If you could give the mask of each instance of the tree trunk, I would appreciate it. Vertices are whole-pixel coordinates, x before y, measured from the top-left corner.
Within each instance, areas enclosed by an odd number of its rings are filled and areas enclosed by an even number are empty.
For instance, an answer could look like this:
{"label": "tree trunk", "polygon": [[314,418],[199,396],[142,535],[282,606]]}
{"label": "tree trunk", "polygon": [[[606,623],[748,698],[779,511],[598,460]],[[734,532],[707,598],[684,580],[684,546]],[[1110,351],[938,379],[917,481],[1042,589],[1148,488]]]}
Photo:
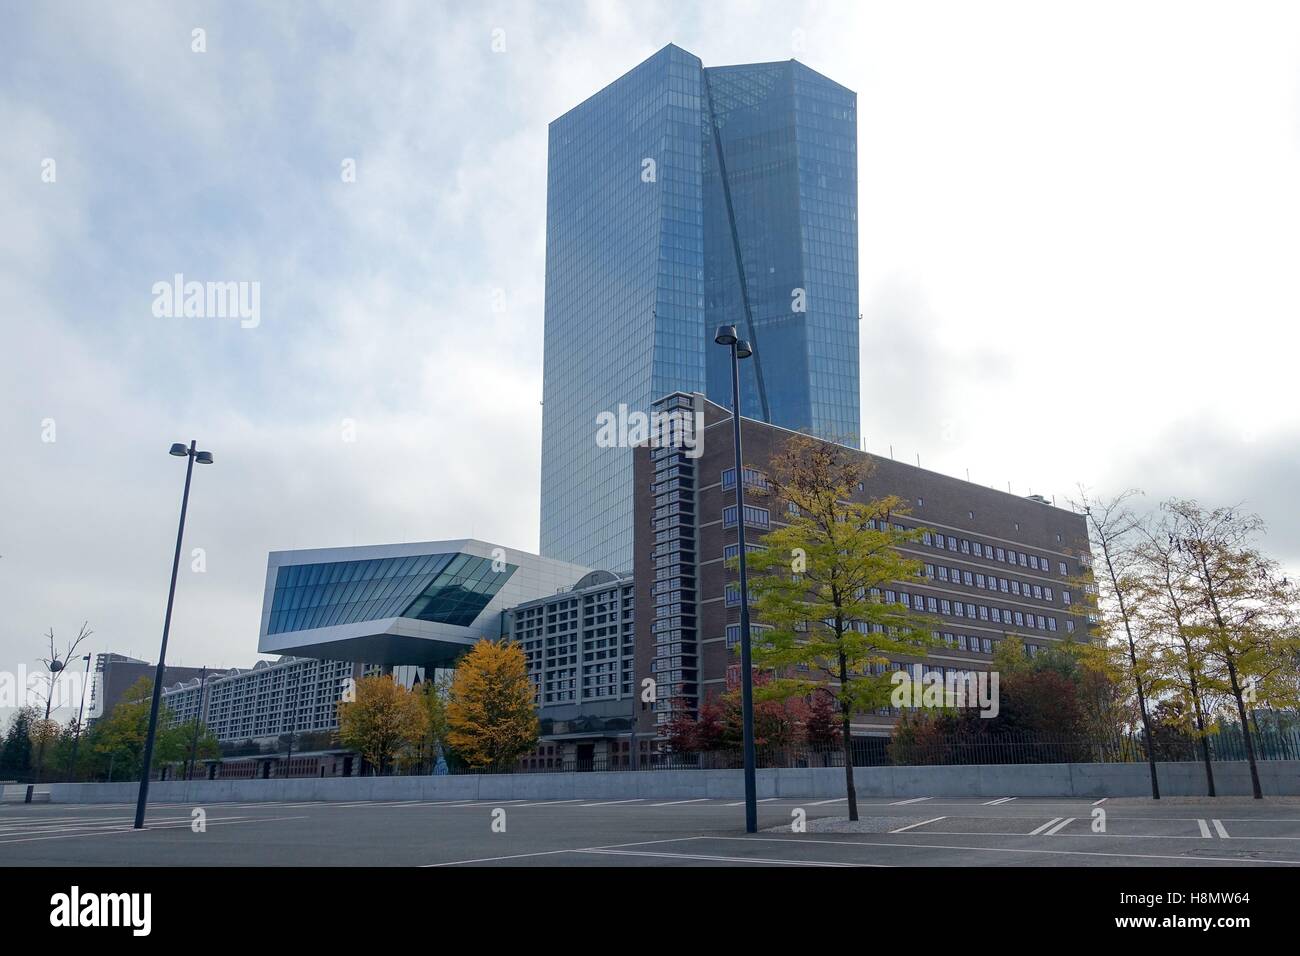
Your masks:
{"label": "tree trunk", "polygon": [[1189,667],[1190,691],[1194,708],[1195,718],[1198,735],[1200,739],[1202,754],[1207,780],[1207,796],[1216,797],[1216,792],[1207,737],[1204,728],[1204,719],[1195,672],[1195,668],[1191,663],[1190,648],[1188,653]]}
{"label": "tree trunk", "polygon": [[[1153,800],[1160,799],[1155,755],[1149,717],[1145,695],[1136,657],[1135,645],[1130,631],[1128,638],[1131,665],[1134,671],[1134,677],[1147,754],[1147,760],[1149,767]],[[1123,611],[1126,632],[1128,628],[1127,613]]]}
{"label": "tree trunk", "polygon": [[1136,656],[1135,642],[1132,634],[1127,606],[1111,558],[1109,545],[1103,540],[1103,552],[1112,586],[1115,592],[1127,639],[1143,729],[1151,780],[1152,796],[1154,800],[1160,799],[1155,756],[1146,699]]}
{"label": "tree trunk", "polygon": [[1237,706],[1243,734],[1251,778],[1253,795],[1254,799],[1262,799],[1262,790],[1259,777],[1253,740],[1235,665],[1231,654],[1225,656],[1230,678],[1232,692]]}
{"label": "tree trunk", "polygon": [[[843,695],[839,702],[841,714],[842,742],[844,756],[847,800],[850,822],[859,820],[856,797],[851,736],[851,708]],[[845,655],[841,652],[839,656],[839,671],[841,686],[841,695],[845,694],[848,686],[848,679]]]}
{"label": "tree trunk", "polygon": [[1217,593],[1213,585],[1214,579],[1208,566],[1208,562],[1203,549],[1199,555],[1207,595],[1219,635],[1223,642],[1223,658],[1228,668],[1231,688],[1238,710],[1251,777],[1254,799],[1262,799],[1262,791],[1259,778],[1254,746],[1234,659],[1234,654],[1227,638],[1227,628],[1217,598]]}

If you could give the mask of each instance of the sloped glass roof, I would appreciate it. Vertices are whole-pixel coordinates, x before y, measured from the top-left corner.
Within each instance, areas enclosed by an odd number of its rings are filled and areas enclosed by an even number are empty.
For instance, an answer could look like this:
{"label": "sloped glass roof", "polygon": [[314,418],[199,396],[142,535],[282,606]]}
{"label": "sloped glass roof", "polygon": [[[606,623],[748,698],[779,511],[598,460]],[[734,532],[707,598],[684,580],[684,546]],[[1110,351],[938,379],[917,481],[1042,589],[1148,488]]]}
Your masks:
{"label": "sloped glass roof", "polygon": [[462,626],[470,625],[516,569],[516,565],[502,564],[494,571],[494,560],[461,553],[446,553],[378,559],[283,566],[278,569],[267,633],[272,634],[396,617],[405,617]]}

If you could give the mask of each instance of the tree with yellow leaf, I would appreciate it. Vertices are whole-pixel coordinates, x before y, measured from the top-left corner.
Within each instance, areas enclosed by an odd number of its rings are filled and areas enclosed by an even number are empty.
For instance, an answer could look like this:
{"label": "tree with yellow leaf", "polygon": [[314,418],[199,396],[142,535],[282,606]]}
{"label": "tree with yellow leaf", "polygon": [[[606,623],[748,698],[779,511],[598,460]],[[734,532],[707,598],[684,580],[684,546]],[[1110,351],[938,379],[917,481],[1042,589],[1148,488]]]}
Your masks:
{"label": "tree with yellow leaf", "polygon": [[533,690],[528,678],[525,654],[517,643],[498,643],[484,639],[479,641],[457,666],[447,702],[448,744],[471,766],[477,768],[506,769],[520,756],[536,747],[540,726],[533,706]]}
{"label": "tree with yellow leaf", "polygon": [[396,756],[412,747],[422,740],[427,731],[428,715],[420,695],[407,689],[394,681],[390,675],[378,675],[363,678],[356,684],[354,701],[339,702],[339,736],[342,743],[358,751],[380,775],[386,773]]}

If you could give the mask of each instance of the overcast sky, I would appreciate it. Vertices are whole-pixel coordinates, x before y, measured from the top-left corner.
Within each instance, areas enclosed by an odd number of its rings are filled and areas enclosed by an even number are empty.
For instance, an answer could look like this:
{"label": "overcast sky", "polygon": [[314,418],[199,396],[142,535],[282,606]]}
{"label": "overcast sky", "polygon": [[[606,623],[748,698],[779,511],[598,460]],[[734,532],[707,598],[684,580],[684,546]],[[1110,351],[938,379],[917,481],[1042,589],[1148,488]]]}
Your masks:
{"label": "overcast sky", "polygon": [[[1173,494],[1248,506],[1269,522],[1268,550],[1300,568],[1300,421],[1295,370],[1300,312],[1300,6],[1286,3],[775,3],[709,3],[399,4],[4,3],[0,20],[0,671],[33,666],[51,626],[62,644],[85,619],[96,632],[87,647],[156,660],[184,468],[167,446],[196,437],[217,463],[196,471],[185,544],[205,552],[202,574],[183,562],[168,661],[230,667],[254,662],[267,550],[476,536],[530,551],[537,548],[547,123],[670,41],[716,65],[796,58],[857,92],[864,434],[869,449],[1021,494],[1069,495],[1080,481],[1103,493],[1138,484],[1153,502]],[[155,317],[153,284],[173,277],[260,283],[260,320]]]}

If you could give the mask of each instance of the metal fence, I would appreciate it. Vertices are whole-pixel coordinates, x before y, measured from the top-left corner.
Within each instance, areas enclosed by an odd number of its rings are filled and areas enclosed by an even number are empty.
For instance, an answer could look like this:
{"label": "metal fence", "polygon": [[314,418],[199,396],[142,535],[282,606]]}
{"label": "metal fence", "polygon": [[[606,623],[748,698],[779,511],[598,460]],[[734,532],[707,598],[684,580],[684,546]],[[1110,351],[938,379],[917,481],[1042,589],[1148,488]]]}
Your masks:
{"label": "metal fence", "polygon": [[[1082,738],[1071,740],[1048,739],[1032,733],[958,734],[927,734],[916,740],[900,737],[854,737],[852,758],[854,766],[986,765],[1091,762],[1111,763],[1144,762],[1148,758],[1142,734],[1117,734],[1103,741]],[[639,764],[631,768],[626,753],[598,759],[555,758],[535,765],[501,769],[450,768],[448,773],[544,773],[643,770],[716,769],[743,769],[743,754],[739,748],[699,752],[642,754]],[[844,767],[845,757],[841,745],[817,747],[799,745],[784,747],[761,747],[755,753],[758,768]],[[1300,759],[1300,731],[1252,730],[1252,739],[1258,760]],[[1198,761],[1203,760],[1201,742],[1191,736],[1156,735],[1155,750],[1158,761]],[[1247,758],[1240,727],[1227,727],[1206,737],[1212,762],[1243,761]],[[409,772],[422,772],[413,766]]]}
{"label": "metal fence", "polygon": [[[915,736],[855,737],[852,742],[852,763],[859,767],[1015,764],[1091,762],[1111,763],[1142,762],[1147,759],[1144,738],[1140,733],[1115,733],[1103,740],[1081,738],[1070,740],[1050,739],[1030,733],[924,733]],[[505,768],[474,768],[452,764],[444,769],[447,774],[501,773],[519,774],[620,771],[693,770],[737,770],[743,768],[743,756],[739,747],[701,752],[643,753],[635,766],[630,765],[626,750],[606,757],[579,759],[572,755],[542,759],[535,756]],[[845,756],[841,745],[826,746],[796,745],[758,748],[756,755],[758,768],[844,767]],[[1300,729],[1252,728],[1252,740],[1258,760],[1300,759]],[[1201,740],[1159,727],[1154,744],[1157,761],[1200,761],[1204,758]],[[1226,725],[1208,735],[1205,742],[1213,762],[1245,761],[1247,753],[1240,725]],[[428,775],[435,772],[431,760],[399,762],[386,775]],[[70,780],[70,775],[48,766],[38,779],[43,783]],[[34,771],[0,773],[13,783],[38,782]],[[285,777],[281,754],[269,753],[260,756],[276,763],[272,776]],[[289,773],[290,777],[318,775],[316,768],[304,773]],[[360,776],[364,769],[358,758],[354,772]],[[178,768],[172,768],[168,776],[179,776]]]}

